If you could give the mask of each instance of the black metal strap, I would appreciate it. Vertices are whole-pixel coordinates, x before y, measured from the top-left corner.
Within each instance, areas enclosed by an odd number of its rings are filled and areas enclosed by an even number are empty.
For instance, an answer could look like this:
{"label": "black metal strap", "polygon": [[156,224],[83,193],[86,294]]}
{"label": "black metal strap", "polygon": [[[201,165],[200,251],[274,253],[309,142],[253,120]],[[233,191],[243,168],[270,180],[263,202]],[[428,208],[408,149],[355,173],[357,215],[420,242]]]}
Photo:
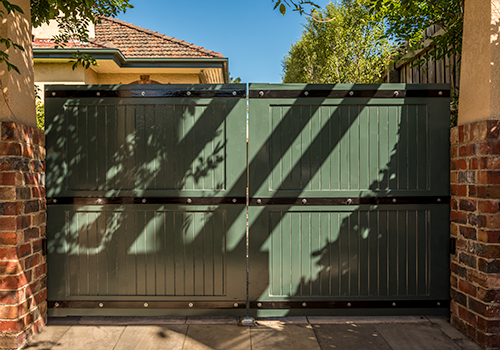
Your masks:
{"label": "black metal strap", "polygon": [[409,196],[407,197],[327,197],[319,198],[315,197],[301,198],[251,198],[249,202],[249,206],[280,205],[303,206],[305,205],[316,206],[361,205],[382,205],[421,204],[445,204],[449,205],[450,197],[448,196]]}
{"label": "black metal strap", "polygon": [[[371,300],[341,301],[250,301],[250,308],[255,309],[374,309],[378,309],[382,308],[386,309],[427,308],[448,308],[450,300],[445,299],[438,300],[395,300],[391,301]],[[59,301],[48,301],[48,307],[57,309],[76,308],[84,309],[91,308],[114,309],[242,309],[246,307],[245,301],[195,301],[191,302],[187,301]]]}
{"label": "black metal strap", "polygon": [[47,204],[52,205],[121,205],[154,204],[165,205],[169,204],[184,205],[211,205],[234,204],[246,204],[246,197],[52,197],[47,199]]}
{"label": "black metal strap", "polygon": [[143,89],[145,90],[136,89],[132,90],[61,90],[45,91],[45,98],[119,98],[200,98],[228,97],[246,98],[246,91],[241,89],[201,90],[181,90]]}
{"label": "black metal strap", "polygon": [[420,90],[249,90],[249,98],[343,98],[405,98],[428,97],[450,97],[450,90],[445,89],[441,90],[427,90],[424,89]]}

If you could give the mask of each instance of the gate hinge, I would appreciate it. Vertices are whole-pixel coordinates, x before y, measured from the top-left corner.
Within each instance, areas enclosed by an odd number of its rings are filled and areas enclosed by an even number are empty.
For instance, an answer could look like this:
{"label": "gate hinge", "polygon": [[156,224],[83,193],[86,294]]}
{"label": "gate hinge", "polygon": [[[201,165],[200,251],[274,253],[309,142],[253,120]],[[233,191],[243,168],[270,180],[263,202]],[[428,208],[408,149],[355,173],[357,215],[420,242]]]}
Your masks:
{"label": "gate hinge", "polygon": [[450,240],[450,254],[452,255],[456,254],[456,239],[455,237],[451,237]]}

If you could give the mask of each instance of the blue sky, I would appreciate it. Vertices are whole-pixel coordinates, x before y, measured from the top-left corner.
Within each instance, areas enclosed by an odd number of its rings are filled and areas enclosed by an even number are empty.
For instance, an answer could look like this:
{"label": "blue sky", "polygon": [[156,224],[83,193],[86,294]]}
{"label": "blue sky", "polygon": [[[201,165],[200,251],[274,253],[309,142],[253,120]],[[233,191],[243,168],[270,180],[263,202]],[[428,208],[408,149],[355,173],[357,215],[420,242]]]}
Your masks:
{"label": "blue sky", "polygon": [[[243,83],[281,83],[282,60],[292,44],[298,40],[301,34],[303,27],[301,23],[306,22],[306,18],[295,12],[290,11],[283,17],[278,10],[273,11],[273,4],[271,0],[192,0],[188,1],[130,0],[134,8],[118,16],[118,19],[201,46],[220,53],[229,58],[229,70],[232,77],[241,77]],[[324,7],[329,1],[322,0],[316,0],[317,4]]]}

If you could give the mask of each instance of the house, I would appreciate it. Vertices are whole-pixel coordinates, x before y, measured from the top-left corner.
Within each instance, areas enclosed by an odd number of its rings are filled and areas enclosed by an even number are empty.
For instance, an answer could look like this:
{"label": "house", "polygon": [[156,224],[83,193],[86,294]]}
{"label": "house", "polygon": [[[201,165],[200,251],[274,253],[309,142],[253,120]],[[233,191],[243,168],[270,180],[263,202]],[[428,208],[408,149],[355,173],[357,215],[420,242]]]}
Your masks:
{"label": "house", "polygon": [[[77,41],[69,42],[64,49],[55,49],[52,37],[59,31],[55,22],[33,29],[33,47],[35,82],[42,90],[45,84],[182,84],[196,84],[205,83],[210,84],[225,83],[229,82],[228,59],[221,54],[190,43],[113,18],[100,17],[100,22],[89,27],[89,42],[85,43]],[[78,52],[90,54],[97,62],[99,66],[90,66],[87,70],[80,66],[72,70],[71,55]]]}

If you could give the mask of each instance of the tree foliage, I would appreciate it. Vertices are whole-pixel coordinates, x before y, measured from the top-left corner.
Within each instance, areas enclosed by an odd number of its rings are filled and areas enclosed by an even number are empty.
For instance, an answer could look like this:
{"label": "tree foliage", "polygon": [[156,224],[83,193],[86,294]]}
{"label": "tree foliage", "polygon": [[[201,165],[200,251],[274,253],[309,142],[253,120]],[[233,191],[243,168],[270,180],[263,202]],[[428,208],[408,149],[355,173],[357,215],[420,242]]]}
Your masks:
{"label": "tree foliage", "polygon": [[[109,16],[113,17],[125,11],[133,6],[129,4],[129,0],[31,0],[31,21],[34,28],[52,20],[56,20],[60,29],[60,34],[54,37],[56,48],[63,48],[71,40],[86,42],[89,40],[88,33],[88,24],[99,22],[99,16]],[[78,52],[74,54],[73,69],[80,63],[87,68],[92,64],[97,64],[91,56]],[[11,3],[7,0],[0,0],[4,9],[0,9],[0,18],[12,12],[22,12],[21,8]],[[9,62],[9,57],[5,50],[0,50],[0,64],[4,62],[7,64],[8,70],[13,69],[18,71],[16,67]],[[11,38],[4,38],[0,37],[0,42],[8,49],[12,46],[22,50],[22,47],[12,42]]]}
{"label": "tree foliage", "polygon": [[324,10],[313,10],[313,16],[309,16],[300,40],[293,45],[283,61],[283,83],[370,83],[379,82],[382,74],[390,61],[390,57],[392,48],[388,40],[383,38],[384,32],[384,27],[381,23],[374,21],[366,7],[357,0],[345,0],[341,2],[328,4]]}

